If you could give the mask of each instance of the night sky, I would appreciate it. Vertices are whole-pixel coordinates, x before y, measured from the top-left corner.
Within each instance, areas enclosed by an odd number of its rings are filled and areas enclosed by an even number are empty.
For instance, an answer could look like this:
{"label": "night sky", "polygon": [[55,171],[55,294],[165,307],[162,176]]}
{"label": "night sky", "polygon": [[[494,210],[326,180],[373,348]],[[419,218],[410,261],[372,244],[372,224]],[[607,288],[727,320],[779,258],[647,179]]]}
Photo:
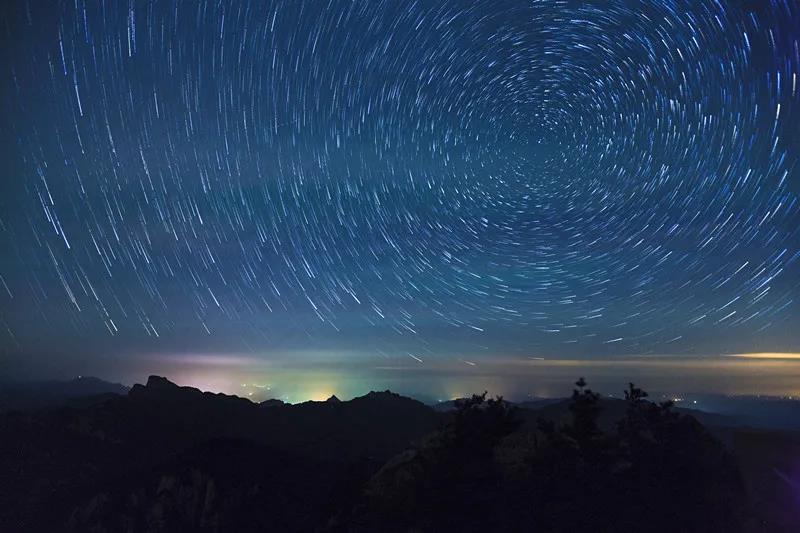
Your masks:
{"label": "night sky", "polygon": [[731,353],[800,351],[800,5],[793,0],[724,1],[706,0],[530,0],[108,1],[11,2],[2,6],[2,130],[0,196],[0,355],[3,371],[73,374],[101,369],[109,376],[146,373],[164,363],[211,367],[215,373],[280,364],[299,381],[322,368],[345,375],[384,369],[463,375],[487,365],[563,358],[600,362],[621,357],[681,355],[685,361]]}

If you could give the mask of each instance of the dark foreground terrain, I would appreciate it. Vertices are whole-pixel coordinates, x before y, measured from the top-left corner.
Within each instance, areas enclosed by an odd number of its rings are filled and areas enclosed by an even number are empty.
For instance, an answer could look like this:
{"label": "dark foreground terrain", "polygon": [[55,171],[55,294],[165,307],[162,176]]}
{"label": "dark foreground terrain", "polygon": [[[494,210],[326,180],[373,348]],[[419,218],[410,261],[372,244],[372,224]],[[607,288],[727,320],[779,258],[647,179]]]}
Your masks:
{"label": "dark foreground terrain", "polygon": [[191,531],[399,531],[798,531],[800,439],[794,432],[726,427],[726,419],[649,402],[644,392],[631,386],[622,401],[599,397],[580,380],[570,399],[518,406],[479,395],[456,403],[451,410],[436,409],[390,392],[375,392],[343,403],[336,399],[292,405],[272,401],[256,404],[242,398],[201,392],[154,376],[129,390],[104,390],[95,383],[78,399],[62,393],[43,402],[7,397],[0,419],[0,531],[158,532]]}

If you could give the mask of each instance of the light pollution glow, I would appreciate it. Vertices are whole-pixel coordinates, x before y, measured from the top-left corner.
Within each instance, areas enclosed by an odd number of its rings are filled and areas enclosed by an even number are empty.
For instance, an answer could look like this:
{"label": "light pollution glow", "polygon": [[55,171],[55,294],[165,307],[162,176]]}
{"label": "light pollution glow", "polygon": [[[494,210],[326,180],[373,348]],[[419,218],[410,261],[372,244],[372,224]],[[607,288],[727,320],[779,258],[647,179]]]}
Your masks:
{"label": "light pollution glow", "polygon": [[[446,400],[484,391],[518,400],[531,396],[542,397],[564,396],[569,393],[575,378],[583,375],[594,389],[607,394],[619,394],[630,380],[652,392],[669,393],[714,393],[736,395],[759,394],[781,396],[800,396],[800,353],[750,353],[700,357],[661,356],[657,357],[622,357],[610,359],[551,359],[532,357],[524,359],[503,357],[440,360],[408,365],[384,365],[335,357],[313,357],[307,354],[301,361],[291,356],[279,361],[229,355],[153,355],[148,357],[150,372],[165,375],[177,383],[202,389],[248,397],[255,401],[276,398],[293,403],[309,400],[321,401],[334,394],[343,400],[365,394],[371,390],[388,390],[430,400]],[[132,369],[122,379],[127,382],[144,382],[147,378]]]}
{"label": "light pollution glow", "polygon": [[730,354],[729,357],[752,359],[783,360],[791,360],[796,359],[800,360],[800,354],[796,353],[775,353],[766,352],[762,353],[736,354]]}

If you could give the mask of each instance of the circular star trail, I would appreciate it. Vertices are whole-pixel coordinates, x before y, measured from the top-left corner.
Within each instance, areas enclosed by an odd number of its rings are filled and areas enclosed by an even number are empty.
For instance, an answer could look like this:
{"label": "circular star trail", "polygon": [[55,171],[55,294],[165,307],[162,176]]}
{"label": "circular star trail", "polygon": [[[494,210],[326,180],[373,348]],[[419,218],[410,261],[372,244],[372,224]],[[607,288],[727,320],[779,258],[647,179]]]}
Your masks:
{"label": "circular star trail", "polygon": [[474,352],[491,355],[652,354],[797,346],[800,234],[798,159],[800,155],[800,10],[793,1],[724,2],[711,0],[585,1],[212,1],[87,2],[78,0],[50,5],[18,2],[6,8],[3,53],[6,176],[1,186],[0,338],[7,351],[52,353],[79,348],[103,353],[209,349],[270,354],[316,349],[402,358],[410,363]]}

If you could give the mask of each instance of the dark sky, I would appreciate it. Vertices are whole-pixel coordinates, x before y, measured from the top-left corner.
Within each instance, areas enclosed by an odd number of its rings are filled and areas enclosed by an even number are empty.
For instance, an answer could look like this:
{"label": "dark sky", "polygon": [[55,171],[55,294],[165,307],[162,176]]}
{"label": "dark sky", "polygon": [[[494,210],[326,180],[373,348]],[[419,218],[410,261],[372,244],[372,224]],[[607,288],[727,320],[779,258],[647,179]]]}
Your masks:
{"label": "dark sky", "polygon": [[709,0],[585,1],[556,0],[408,1],[371,0],[11,2],[2,6],[2,128],[0,200],[0,355],[6,373],[68,374],[100,367],[108,374],[153,366],[153,356],[188,361],[212,353],[215,361],[296,362],[298,381],[307,376],[306,362],[324,360],[332,368],[431,367],[558,357],[601,361],[616,357],[800,351],[800,87],[800,9],[794,1],[722,2]]}

